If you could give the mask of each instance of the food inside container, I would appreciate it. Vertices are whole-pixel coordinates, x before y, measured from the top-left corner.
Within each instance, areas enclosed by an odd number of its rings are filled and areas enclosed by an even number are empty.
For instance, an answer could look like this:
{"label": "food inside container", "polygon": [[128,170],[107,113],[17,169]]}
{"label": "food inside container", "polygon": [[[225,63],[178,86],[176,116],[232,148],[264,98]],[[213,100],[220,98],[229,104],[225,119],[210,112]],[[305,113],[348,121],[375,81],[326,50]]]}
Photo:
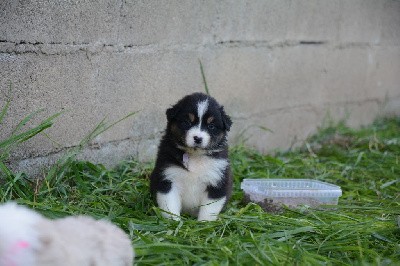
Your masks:
{"label": "food inside container", "polygon": [[241,184],[241,188],[245,194],[245,200],[257,203],[267,211],[272,212],[276,212],[280,210],[283,205],[293,208],[303,205],[314,207],[322,205],[338,205],[338,199],[342,194],[341,187],[328,183],[316,180],[306,179],[244,179]]}

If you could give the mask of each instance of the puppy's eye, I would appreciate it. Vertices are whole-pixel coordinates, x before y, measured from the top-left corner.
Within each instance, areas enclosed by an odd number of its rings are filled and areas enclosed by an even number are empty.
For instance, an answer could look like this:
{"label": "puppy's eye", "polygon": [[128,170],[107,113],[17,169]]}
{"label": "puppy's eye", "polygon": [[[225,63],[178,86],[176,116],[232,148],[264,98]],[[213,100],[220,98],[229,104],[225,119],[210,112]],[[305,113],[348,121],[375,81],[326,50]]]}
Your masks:
{"label": "puppy's eye", "polygon": [[215,129],[215,125],[212,123],[208,125],[208,129],[213,130]]}

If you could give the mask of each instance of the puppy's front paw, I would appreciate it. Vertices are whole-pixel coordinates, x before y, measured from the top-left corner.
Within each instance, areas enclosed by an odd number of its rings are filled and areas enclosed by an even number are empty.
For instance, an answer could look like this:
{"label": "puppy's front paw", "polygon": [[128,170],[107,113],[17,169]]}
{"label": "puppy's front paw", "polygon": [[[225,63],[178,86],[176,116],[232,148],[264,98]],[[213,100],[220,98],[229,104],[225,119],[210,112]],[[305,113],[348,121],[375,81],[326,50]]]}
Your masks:
{"label": "puppy's front paw", "polygon": [[162,215],[164,218],[176,221],[180,221],[181,220],[181,216],[180,218],[179,214],[175,214],[161,210],[162,211]]}
{"label": "puppy's front paw", "polygon": [[157,199],[158,205],[162,212],[162,216],[165,218],[174,220],[178,221],[180,220],[181,204],[179,194],[176,189],[170,189],[172,190],[168,193],[157,193]]}
{"label": "puppy's front paw", "polygon": [[209,221],[216,221],[218,217],[218,214],[212,214],[214,215],[208,214],[207,215],[205,214],[200,216],[199,214],[198,221],[204,222]]}
{"label": "puppy's front paw", "polygon": [[201,221],[213,221],[217,220],[218,216],[218,215],[221,211],[225,203],[226,199],[226,197],[224,197],[220,199],[209,199],[205,200],[205,203],[200,207],[198,216],[198,220]]}

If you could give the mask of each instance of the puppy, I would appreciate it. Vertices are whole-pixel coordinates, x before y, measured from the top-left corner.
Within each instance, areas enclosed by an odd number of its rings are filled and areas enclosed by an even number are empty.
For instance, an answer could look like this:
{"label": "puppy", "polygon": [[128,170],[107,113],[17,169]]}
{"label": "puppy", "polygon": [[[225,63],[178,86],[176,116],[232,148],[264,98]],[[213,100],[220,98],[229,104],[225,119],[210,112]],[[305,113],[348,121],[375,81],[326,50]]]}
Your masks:
{"label": "puppy", "polygon": [[227,133],[230,129],[232,121],[215,99],[203,93],[194,93],[183,98],[166,111],[167,121],[167,127],[160,143],[155,167],[150,177],[150,188],[164,217],[179,221],[182,211],[196,217],[201,221],[211,221],[216,220],[218,215],[230,197],[232,189],[232,178],[228,156]]}

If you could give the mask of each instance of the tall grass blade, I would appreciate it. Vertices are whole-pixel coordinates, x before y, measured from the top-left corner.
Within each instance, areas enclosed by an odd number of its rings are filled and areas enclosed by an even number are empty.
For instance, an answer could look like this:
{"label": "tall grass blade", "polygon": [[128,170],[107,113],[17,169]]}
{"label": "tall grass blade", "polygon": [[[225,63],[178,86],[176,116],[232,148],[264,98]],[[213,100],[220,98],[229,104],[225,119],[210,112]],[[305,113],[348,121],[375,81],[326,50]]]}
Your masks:
{"label": "tall grass blade", "polygon": [[45,109],[40,109],[38,110],[33,112],[27,116],[22,119],[12,132],[11,134],[13,135],[17,132],[24,126],[35,116],[41,112],[45,111],[43,110]]}
{"label": "tall grass blade", "polygon": [[200,68],[203,81],[205,90],[207,95],[210,95],[206,79],[202,63],[200,59],[199,60]]}
{"label": "tall grass blade", "polygon": [[1,124],[7,112],[10,105],[12,99],[11,94],[12,88],[12,84],[10,81],[9,87],[9,91],[8,96],[9,94],[8,98],[6,95],[7,99],[5,105],[2,109],[0,113],[0,124]]}
{"label": "tall grass blade", "polygon": [[0,141],[0,152],[7,149],[11,146],[14,146],[26,141],[31,138],[38,134],[44,130],[52,126],[54,121],[52,121],[62,113],[57,113],[42,121],[39,125],[32,128],[22,133],[14,135],[12,135],[8,138],[2,141]]}

